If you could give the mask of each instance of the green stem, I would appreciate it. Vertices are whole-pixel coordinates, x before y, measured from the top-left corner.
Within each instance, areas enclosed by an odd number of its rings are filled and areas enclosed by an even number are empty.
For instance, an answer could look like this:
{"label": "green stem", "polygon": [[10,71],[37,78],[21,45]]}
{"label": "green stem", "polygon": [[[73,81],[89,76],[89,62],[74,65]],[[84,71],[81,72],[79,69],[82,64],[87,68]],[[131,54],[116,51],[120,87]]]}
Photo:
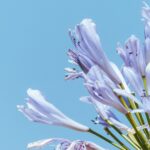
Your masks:
{"label": "green stem", "polygon": [[115,126],[108,120],[105,120],[116,132],[128,142],[129,142],[131,146],[132,146],[138,150],[140,148],[134,144],[129,138],[129,137],[125,135]]}
{"label": "green stem", "polygon": [[[133,136],[133,134],[132,135],[133,137],[131,137],[129,135],[126,136],[134,143],[134,145],[136,145],[135,149],[136,148],[136,150],[141,150],[141,148],[140,145],[137,143],[137,141],[136,141],[135,136]],[[133,138],[134,138],[134,139]],[[135,139],[135,140],[134,139]]]}
{"label": "green stem", "polygon": [[[140,124],[141,125],[145,125],[145,124],[142,114],[138,112],[136,112],[135,115]],[[132,101],[132,100],[128,98],[130,104],[132,109],[135,110],[133,109],[138,109],[138,105]],[[144,132],[148,139],[150,136],[150,135],[147,129],[143,129]]]}
{"label": "green stem", "polygon": [[91,129],[90,128],[88,132],[102,139],[115,147],[121,150],[124,150],[121,146],[110,140],[102,135]]}
{"label": "green stem", "polygon": [[[150,150],[150,146],[147,139],[145,137],[142,132],[137,129],[137,125],[131,113],[130,114],[130,110],[126,115],[127,118],[130,123],[137,134],[137,136],[135,136],[135,137],[139,143],[142,148],[144,148],[144,150]],[[124,100],[120,95],[119,97],[120,101],[127,110],[129,110],[128,106]],[[124,89],[124,88],[123,84],[120,84],[121,88]]]}
{"label": "green stem", "polygon": [[104,129],[108,135],[109,135],[119,144],[124,148],[122,149],[129,150],[129,148],[125,146],[123,142],[122,142],[109,130],[110,129],[106,127],[105,129],[104,127]]}

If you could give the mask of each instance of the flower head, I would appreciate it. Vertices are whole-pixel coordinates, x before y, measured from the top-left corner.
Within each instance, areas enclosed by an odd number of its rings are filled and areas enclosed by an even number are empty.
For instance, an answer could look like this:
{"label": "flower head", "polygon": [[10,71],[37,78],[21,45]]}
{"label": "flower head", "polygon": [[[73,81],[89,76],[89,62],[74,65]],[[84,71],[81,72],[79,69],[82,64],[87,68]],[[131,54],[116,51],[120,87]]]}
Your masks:
{"label": "flower head", "polygon": [[[84,71],[88,72],[88,71],[93,64],[97,65],[102,68],[104,72],[106,72],[111,79],[116,83],[118,84],[122,82],[121,81],[119,77],[118,77],[116,73],[113,69],[111,65],[102,48],[101,44],[100,39],[96,31],[96,26],[94,22],[90,19],[83,19],[80,24],[76,25],[75,29],[73,30],[69,30],[69,34],[74,45],[76,49],[76,52],[72,53],[71,57],[75,60]],[[72,57],[73,56],[75,57]]]}
{"label": "flower head", "polygon": [[28,88],[27,93],[29,97],[27,100],[27,107],[21,105],[17,106],[19,111],[23,113],[28,119],[34,122],[38,122],[51,125],[55,125],[67,127],[72,129],[84,132],[86,132],[90,129],[89,128],[71,119],[65,115],[53,105],[47,101],[45,99],[41,93],[40,91],[31,89],[29,89]]}
{"label": "flower head", "polygon": [[124,124],[120,122],[116,115],[112,112],[111,107],[103,104],[91,97],[83,97],[82,96],[81,101],[92,104],[92,106],[93,104],[98,114],[98,116],[92,121],[96,124],[100,124],[104,126],[105,127],[110,127],[110,124],[106,121],[108,121],[113,125],[120,129],[121,130],[129,131],[131,129]]}
{"label": "flower head", "polygon": [[117,87],[116,86],[108,76],[104,73],[102,73],[98,66],[93,66],[90,70],[87,75],[87,79],[85,83],[85,85],[88,91],[93,98],[102,103],[106,105],[111,106],[115,108],[119,111],[125,114],[127,113],[127,111],[124,107],[120,102],[118,98],[114,93],[112,89],[113,88]]}
{"label": "flower head", "polygon": [[30,149],[36,148],[37,149],[41,148],[47,145],[49,145],[53,143],[59,143],[56,145],[56,149],[59,150],[107,150],[103,148],[94,143],[89,141],[85,141],[77,140],[71,141],[66,139],[56,138],[52,138],[50,139],[42,140],[38,141],[28,144],[27,148]]}

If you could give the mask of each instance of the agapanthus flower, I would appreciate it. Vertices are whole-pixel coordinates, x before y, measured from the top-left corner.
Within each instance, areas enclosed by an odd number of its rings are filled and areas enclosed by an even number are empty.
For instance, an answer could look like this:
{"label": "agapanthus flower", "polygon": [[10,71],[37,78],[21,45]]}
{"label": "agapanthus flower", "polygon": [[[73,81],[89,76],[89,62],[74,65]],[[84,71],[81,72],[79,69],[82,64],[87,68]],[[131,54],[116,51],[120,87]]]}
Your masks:
{"label": "agapanthus flower", "polygon": [[43,96],[39,90],[28,89],[27,92],[29,98],[27,98],[27,107],[23,106],[24,105],[19,105],[17,106],[19,111],[23,113],[28,119],[34,122],[38,122],[50,125],[55,125],[62,126],[76,130],[84,132],[86,132],[90,129],[88,127],[77,122],[71,119],[65,115],[52,104],[47,101]]}
{"label": "agapanthus flower", "polygon": [[122,70],[125,77],[128,81],[128,82],[132,87],[134,92],[140,96],[144,96],[146,92],[144,88],[144,86],[142,78],[140,74],[136,72],[133,68],[129,67],[123,67],[123,69]]}
{"label": "agapanthus flower", "polygon": [[86,87],[91,95],[93,97],[98,101],[106,105],[107,105],[111,106],[115,108],[126,115],[127,111],[124,107],[120,102],[117,96],[116,96],[111,88],[112,86],[116,87],[116,86],[109,78],[106,74],[102,74],[100,68],[99,70],[98,66],[93,66],[90,70],[87,75],[87,81],[84,83]]}
{"label": "agapanthus flower", "polygon": [[69,62],[73,63],[71,64],[75,64],[79,66],[80,66],[80,67],[86,74],[88,72],[90,68],[94,65],[94,62],[87,57],[86,55],[78,54],[78,52],[76,51],[72,51],[74,50],[69,49],[67,55],[68,53],[69,58],[70,58]]}
{"label": "agapanthus flower", "polygon": [[139,40],[136,36],[132,35],[131,35],[125,43],[125,46],[123,47],[120,45],[118,45],[117,50],[118,54],[120,55],[124,62],[124,64],[126,67],[130,67],[136,71],[134,72],[141,74],[139,75],[145,76],[145,69],[146,65],[145,58],[145,51],[144,49],[141,45],[140,41]]}
{"label": "agapanthus flower", "polygon": [[[120,137],[127,141],[135,150],[150,150],[150,77],[150,8],[145,2],[142,10],[142,18],[145,24],[144,30],[145,38],[143,44],[135,35],[131,35],[125,42],[123,46],[119,43],[116,49],[123,61],[123,64],[120,70],[113,62],[108,59],[103,50],[99,36],[96,30],[96,24],[90,19],[83,19],[80,23],[75,26],[74,30],[69,30],[69,35],[74,45],[75,49],[69,49],[68,51],[69,61],[78,67],[72,68],[64,68],[67,73],[65,77],[66,80],[71,80],[79,78],[83,78],[83,84],[86,88],[89,94],[88,96],[80,98],[82,101],[92,104],[96,110],[98,116],[92,121],[96,124],[99,124],[103,126],[107,134],[111,135],[113,141],[90,128],[71,119],[65,115],[53,105],[46,100],[39,90],[28,89],[27,93],[29,98],[27,100],[27,106],[19,105],[18,108],[29,120],[50,125],[55,125],[67,127],[76,130],[93,134],[121,150],[129,150],[130,148],[120,140]],[[105,149],[91,142],[78,140],[71,141],[66,139],[57,138],[53,138],[35,142],[28,145],[28,149],[37,148],[41,148],[46,145],[54,143],[58,143],[55,148],[57,150],[103,150]],[[121,115],[126,117],[130,124],[128,126],[121,122],[119,116],[112,111],[115,109],[123,114]],[[118,137],[112,132],[112,128],[120,136]]]}
{"label": "agapanthus flower", "polygon": [[[112,67],[102,48],[101,44],[100,39],[96,31],[96,26],[94,22],[90,19],[83,19],[80,24],[76,25],[75,29],[73,30],[69,30],[69,34],[74,45],[76,49],[76,52],[74,52],[76,59],[76,61],[83,70],[86,70],[87,73],[88,71],[93,64],[97,65],[103,69],[103,71],[107,73],[109,77],[113,80],[118,84],[122,82],[115,72]],[[77,61],[78,60],[80,61]]]}
{"label": "agapanthus flower", "polygon": [[95,108],[97,113],[98,113],[98,115],[95,120],[92,121],[96,124],[101,124],[105,127],[110,127],[110,124],[106,121],[108,121],[119,129],[122,130],[126,130],[124,131],[130,132],[131,129],[124,124],[120,122],[116,115],[112,112],[111,107],[107,105],[105,105],[91,97],[90,97],[86,96],[88,97],[83,97],[79,98],[81,99],[81,101],[94,105]]}
{"label": "agapanthus flower", "polygon": [[44,146],[53,144],[57,143],[59,143],[55,145],[57,146],[54,146],[56,150],[107,150],[103,148],[92,142],[88,141],[75,140],[73,141],[67,139],[55,138],[49,138],[51,139],[47,139],[38,141],[28,144],[27,148],[30,149],[36,148],[37,149],[43,148]]}
{"label": "agapanthus flower", "polygon": [[144,96],[140,97],[140,100],[136,98],[133,94],[127,92],[127,91],[120,89],[114,89],[114,92],[119,95],[126,97],[132,100],[137,104],[138,104],[139,108],[137,109],[135,109],[131,112],[146,112],[150,114],[150,106],[149,108],[150,104],[150,97],[148,96]]}

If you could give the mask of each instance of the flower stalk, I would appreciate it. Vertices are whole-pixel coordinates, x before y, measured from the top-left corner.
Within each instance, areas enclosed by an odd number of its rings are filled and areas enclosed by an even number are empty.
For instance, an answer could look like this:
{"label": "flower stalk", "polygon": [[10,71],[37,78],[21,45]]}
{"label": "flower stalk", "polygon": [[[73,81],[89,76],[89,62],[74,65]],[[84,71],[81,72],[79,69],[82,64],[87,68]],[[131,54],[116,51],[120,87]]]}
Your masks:
{"label": "flower stalk", "polygon": [[90,128],[88,132],[102,139],[115,147],[121,150],[124,150],[121,146],[116,143],[105,137],[99,133],[98,133],[95,131],[91,129]]}
{"label": "flower stalk", "polygon": [[122,146],[122,149],[126,150],[130,150],[129,149],[128,147],[124,145],[124,143],[119,140],[110,130],[109,128],[105,127],[104,129],[108,135],[110,135],[116,142]]}
{"label": "flower stalk", "polygon": [[[138,126],[135,121],[131,113],[130,114],[130,110],[126,115],[127,118],[130,123],[134,129],[138,137],[135,137],[141,146],[142,147],[146,149],[144,150],[149,150],[150,148],[150,144],[149,146],[148,139],[147,141],[145,136],[144,136],[142,132],[137,129]],[[124,100],[120,95],[119,98],[124,107],[128,110],[129,109],[128,106]],[[123,87],[122,84],[121,87]]]}

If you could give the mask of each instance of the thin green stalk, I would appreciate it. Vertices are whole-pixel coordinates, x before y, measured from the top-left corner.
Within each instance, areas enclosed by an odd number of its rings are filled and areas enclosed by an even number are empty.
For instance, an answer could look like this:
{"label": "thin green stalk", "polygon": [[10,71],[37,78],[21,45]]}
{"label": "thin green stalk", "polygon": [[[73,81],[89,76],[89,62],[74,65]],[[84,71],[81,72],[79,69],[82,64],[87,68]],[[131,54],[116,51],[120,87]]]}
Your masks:
{"label": "thin green stalk", "polygon": [[137,136],[129,133],[128,132],[127,136],[134,144],[136,147],[135,146],[136,150],[141,150],[141,148],[139,144],[138,144],[136,139],[135,136]]}
{"label": "thin green stalk", "polygon": [[125,146],[123,142],[122,142],[109,130],[110,129],[106,127],[105,129],[104,127],[104,129],[108,135],[109,135],[119,144],[124,148],[122,149],[129,150],[129,148]]}
{"label": "thin green stalk", "polygon": [[[150,139],[150,134],[147,128],[143,129],[143,130],[148,139]],[[145,125],[145,122],[141,113],[138,113],[141,120],[140,126],[141,125]],[[137,110],[139,108],[138,104],[135,103]]]}
{"label": "thin green stalk", "polygon": [[90,128],[88,132],[102,139],[115,147],[121,150],[124,150],[121,146],[107,138],[102,135],[91,129]]}
{"label": "thin green stalk", "polygon": [[150,150],[150,146],[147,140],[144,136],[141,131],[137,129],[137,125],[136,122],[135,122],[133,117],[132,116],[130,112],[126,114],[127,117],[132,126],[137,134],[137,136],[140,138],[137,138],[138,141],[141,146],[144,150]]}
{"label": "thin green stalk", "polygon": [[[139,138],[136,137],[137,141],[138,141],[142,148],[144,148],[144,150],[149,150],[150,149],[150,145],[149,145],[147,140],[143,134],[142,132],[137,129],[137,125],[131,113],[129,111],[126,115],[127,118],[130,123],[134,129],[137,134]],[[124,100],[120,95],[119,98],[124,107],[128,110],[129,110],[128,106]]]}
{"label": "thin green stalk", "polygon": [[[145,125],[145,124],[142,114],[138,112],[136,112],[135,115],[137,119],[140,124],[141,125]],[[132,109],[137,109],[138,107],[138,105],[130,99],[128,98],[131,108]],[[148,130],[147,129],[143,129],[143,130],[145,134],[148,139],[150,138],[150,134]],[[146,115],[147,121],[148,119],[150,123],[150,119],[147,113]],[[123,90],[124,88],[122,84],[121,83],[120,85]],[[127,107],[128,109],[128,106]]]}
{"label": "thin green stalk", "polygon": [[[147,148],[143,150],[149,149],[148,150],[150,149],[150,146],[147,139],[145,137],[142,132],[137,129],[137,125],[131,113],[129,111],[126,115],[127,118],[131,124],[137,134],[139,138],[136,137],[136,138],[141,146],[144,148],[144,147]],[[129,110],[128,106],[124,100],[120,95],[119,98],[120,96],[120,100],[124,107],[128,110]],[[120,84],[121,88],[124,89],[124,88],[123,84]]]}
{"label": "thin green stalk", "polygon": [[129,138],[129,137],[124,134],[115,126],[108,120],[105,120],[115,131],[129,143],[130,143],[130,145],[138,150],[140,148],[132,142]]}
{"label": "thin green stalk", "polygon": [[[145,125],[145,124],[142,114],[138,112],[136,112],[135,115],[140,124],[141,125]],[[130,104],[132,109],[135,110],[133,109],[138,109],[138,105],[128,98]],[[147,129],[143,129],[144,132],[148,139],[149,139],[150,135]]]}

